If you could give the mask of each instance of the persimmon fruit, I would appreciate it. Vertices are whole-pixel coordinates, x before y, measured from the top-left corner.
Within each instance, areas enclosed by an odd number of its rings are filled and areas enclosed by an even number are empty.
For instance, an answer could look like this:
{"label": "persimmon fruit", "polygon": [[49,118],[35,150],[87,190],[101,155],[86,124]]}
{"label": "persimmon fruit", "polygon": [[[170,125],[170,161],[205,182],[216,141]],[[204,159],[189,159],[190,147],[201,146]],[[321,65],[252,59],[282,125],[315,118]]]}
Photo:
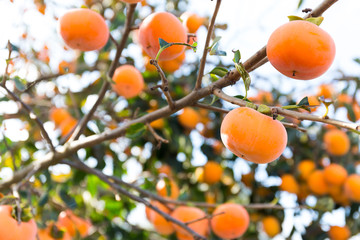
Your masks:
{"label": "persimmon fruit", "polygon": [[36,240],[37,228],[37,227],[35,222],[33,218],[26,222],[25,221],[21,221],[20,225],[19,225],[17,220],[13,218],[11,213],[13,208],[9,205],[1,205],[0,208],[0,239],[3,240]]}
{"label": "persimmon fruit", "polygon": [[351,231],[350,231],[349,227],[345,226],[342,227],[338,226],[331,226],[328,232],[328,237],[329,235],[330,240],[345,240],[349,239],[351,235]]}
{"label": "persimmon fruit", "polygon": [[195,13],[188,12],[184,12],[180,17],[181,21],[182,19],[183,24],[187,29],[189,33],[196,33],[199,28],[203,25],[206,19],[202,17],[201,17]]}
{"label": "persimmon fruit", "polygon": [[327,183],[325,180],[325,175],[323,170],[314,170],[310,175],[307,181],[308,186],[311,192],[319,196],[327,194],[329,192],[329,188]]}
{"label": "persimmon fruit", "polygon": [[144,88],[144,80],[139,70],[137,70],[134,66],[130,65],[122,65],[116,69],[112,78],[115,83],[111,84],[113,89],[118,95],[122,96],[127,99],[132,98],[140,94],[141,92]]}
{"label": "persimmon fruit", "polygon": [[[186,43],[187,39],[187,35],[186,30],[178,18],[172,14],[167,12],[157,12],[151,14],[144,19],[139,28],[138,36],[139,42],[145,52],[154,60],[160,48],[159,38],[164,40],[169,43]],[[170,60],[174,59],[183,53],[185,46],[175,45],[164,50],[159,56],[159,60]]]}
{"label": "persimmon fruit", "polygon": [[276,217],[272,216],[268,216],[262,219],[262,227],[264,232],[271,238],[273,238],[281,232],[281,226],[279,221]]}
{"label": "persimmon fruit", "polygon": [[242,107],[231,110],[225,117],[222,122],[220,131],[221,133],[221,138],[225,146],[232,152],[239,157],[255,163],[268,163],[277,159],[285,149],[287,142],[287,133],[284,126],[279,121],[260,113],[253,109],[246,107]]}
{"label": "persimmon fruit", "polygon": [[156,188],[158,195],[172,199],[177,199],[180,193],[179,188],[177,184],[173,179],[169,178],[167,179],[161,179],[157,182],[156,187]]}
{"label": "persimmon fruit", "polygon": [[190,129],[194,129],[199,122],[201,121],[201,117],[199,113],[197,111],[190,107],[185,107],[182,112],[178,115],[178,120],[181,125],[185,128]]}
{"label": "persimmon fruit", "polygon": [[360,203],[360,175],[354,174],[350,174],[345,181],[344,186],[344,192],[347,197],[351,200],[355,202]]}
{"label": "persimmon fruit", "polygon": [[203,170],[203,181],[206,183],[210,184],[214,184],[220,181],[221,178],[223,173],[223,169],[220,164],[214,161],[209,161],[204,165]]}
{"label": "persimmon fruit", "polygon": [[[209,220],[203,217],[205,217],[206,216],[205,212],[200,209],[195,207],[181,206],[175,209],[171,214],[172,217],[184,223],[186,223],[192,221],[194,222],[187,225],[190,228],[199,234],[203,236],[207,235],[209,231]],[[172,224],[176,232],[176,234],[179,240],[191,240],[193,239],[192,235],[183,228],[173,223]],[[201,219],[203,220],[195,221],[194,220],[197,220],[203,218],[205,219]]]}
{"label": "persimmon fruit", "polygon": [[308,21],[298,20],[291,21],[277,28],[271,35],[268,41],[266,49],[268,58],[271,64],[280,72],[286,76],[296,79],[307,80],[313,79],[320,76],[328,70],[334,60],[335,54],[335,43],[328,33],[315,24]]}
{"label": "persimmon fruit", "polygon": [[238,204],[232,203],[225,203],[220,205],[214,210],[213,214],[214,216],[210,219],[211,227],[212,231],[219,237],[225,239],[233,239],[238,238],[244,234],[249,226],[250,218],[248,213],[244,207]]}
{"label": "persimmon fruit", "polygon": [[105,46],[108,40],[109,36],[109,32],[108,28],[104,19],[101,15],[96,12],[89,9],[82,8],[80,9],[74,9],[67,12],[59,19],[59,32],[67,46],[71,48],[83,51],[87,51],[98,50]]}
{"label": "persimmon fruit", "polygon": [[334,129],[327,131],[324,135],[323,139],[325,148],[326,151],[332,155],[337,156],[342,156],[348,153],[350,149],[350,142],[349,138],[346,133],[341,130],[337,129]]}
{"label": "persimmon fruit", "polygon": [[144,0],[119,0],[123,2],[132,4],[141,2],[142,1]]}
{"label": "persimmon fruit", "polygon": [[316,169],[316,165],[315,165],[314,161],[310,160],[302,160],[297,166],[297,170],[301,179],[306,180],[307,180],[311,173]]}
{"label": "persimmon fruit", "polygon": [[290,174],[283,174],[281,178],[282,182],[280,186],[280,188],[282,191],[286,191],[290,193],[298,194],[299,192],[299,185],[296,180],[294,176]]}
{"label": "persimmon fruit", "polygon": [[[165,218],[155,211],[148,207],[146,207],[146,211],[148,219],[153,225],[156,231],[161,234],[164,235],[169,235],[173,233],[174,229],[171,223],[172,222],[167,221]],[[156,201],[151,201],[151,204],[156,207],[160,210],[168,214],[170,214],[170,210],[164,205]]]}
{"label": "persimmon fruit", "polygon": [[345,181],[348,175],[348,174],[345,168],[339,164],[333,163],[324,168],[324,175],[325,179],[328,184],[333,185],[341,186]]}
{"label": "persimmon fruit", "polygon": [[70,235],[71,237],[75,237],[78,232],[82,238],[86,237],[89,233],[89,231],[92,225],[89,221],[84,219],[77,216],[70,210],[65,210],[60,213],[58,217],[58,225],[56,225],[60,228],[64,228]]}

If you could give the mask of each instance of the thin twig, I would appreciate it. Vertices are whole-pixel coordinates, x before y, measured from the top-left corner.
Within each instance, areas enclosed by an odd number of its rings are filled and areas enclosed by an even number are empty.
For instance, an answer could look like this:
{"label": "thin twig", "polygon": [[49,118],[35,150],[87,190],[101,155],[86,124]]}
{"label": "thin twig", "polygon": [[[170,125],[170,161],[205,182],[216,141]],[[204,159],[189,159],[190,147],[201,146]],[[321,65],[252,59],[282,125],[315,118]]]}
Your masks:
{"label": "thin twig", "polygon": [[29,115],[30,119],[34,120],[36,122],[40,129],[42,135],[49,145],[51,150],[54,152],[56,151],[47,132],[44,127],[43,123],[41,121],[33,111],[31,107],[24,103],[16,94],[9,90],[6,86],[2,86],[6,91],[15,101],[19,102]]}
{"label": "thin twig", "polygon": [[193,106],[209,110],[213,111],[227,114],[230,111],[228,110],[217,107],[212,106],[200,103],[195,103]]}
{"label": "thin twig", "polygon": [[9,63],[11,59],[12,47],[10,40],[9,39],[7,44],[8,50],[8,57],[6,61],[5,73],[4,74],[2,78],[1,86],[5,87],[6,81],[7,81],[8,73]]}
{"label": "thin twig", "polygon": [[16,208],[17,212],[16,210],[17,216],[16,216],[17,218],[17,222],[19,226],[21,223],[21,217],[22,211],[20,203],[21,199],[20,198],[20,194],[19,194],[17,186],[16,185],[12,187],[12,193],[15,198]]}
{"label": "thin twig", "polygon": [[202,57],[199,68],[199,70],[195,86],[195,90],[197,90],[201,88],[202,80],[204,73],[205,66],[206,62],[207,55],[209,50],[209,46],[212,34],[213,34],[214,27],[215,21],[216,18],[221,4],[221,0],[217,0],[214,12],[209,25],[206,40]]}
{"label": "thin twig", "polygon": [[27,84],[27,85],[26,89],[21,92],[27,92],[33,87],[37,84],[42,81],[48,80],[59,77],[60,76],[65,75],[63,74],[58,73],[56,74],[49,75],[45,76],[42,76],[35,80]]}
{"label": "thin twig", "polygon": [[159,65],[157,61],[157,60],[152,59],[151,61],[150,59],[150,64],[154,65],[156,68],[159,74],[162,81],[162,83],[160,87],[159,87],[163,92],[170,107],[170,109],[174,109],[175,108],[175,104],[173,100],[169,91],[168,81],[163,71]]}
{"label": "thin twig", "polygon": [[[317,116],[305,113],[299,113],[301,112],[287,110],[280,107],[270,107],[272,111],[274,111],[279,114],[285,116],[293,118],[300,120],[308,120],[316,122],[320,122],[330,124],[338,127],[345,128],[350,130],[357,131],[359,130],[360,126],[355,123],[345,122],[339,120],[329,119],[325,119],[321,116]],[[214,89],[213,93],[220,98],[233,104],[235,104],[241,106],[246,106],[247,102],[241,99],[230,96],[226,94],[220,89]]]}
{"label": "thin twig", "polygon": [[146,125],[149,130],[154,137],[155,139],[158,143],[157,148],[161,148],[160,147],[162,143],[168,144],[169,142],[169,140],[165,139],[159,135],[149,123],[146,123]]}

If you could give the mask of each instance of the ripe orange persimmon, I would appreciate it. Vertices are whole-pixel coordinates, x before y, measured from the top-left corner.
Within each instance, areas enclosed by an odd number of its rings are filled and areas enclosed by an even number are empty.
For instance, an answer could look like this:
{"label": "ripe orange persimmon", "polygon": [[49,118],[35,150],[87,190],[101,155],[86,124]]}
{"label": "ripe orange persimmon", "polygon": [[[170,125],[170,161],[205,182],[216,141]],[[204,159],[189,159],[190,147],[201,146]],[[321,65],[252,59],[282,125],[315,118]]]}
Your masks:
{"label": "ripe orange persimmon", "polygon": [[[178,43],[186,43],[187,39],[187,35],[186,30],[181,23],[173,14],[165,12],[158,12],[150,14],[148,17],[146,17],[140,26],[138,34],[139,42],[145,52],[154,60],[160,48],[159,37],[169,43],[175,42]],[[168,48],[161,53],[159,60],[172,60],[181,55],[185,48],[185,46],[174,45]]]}
{"label": "ripe orange persimmon", "polygon": [[58,70],[60,74],[73,73],[74,73],[76,69],[76,66],[75,62],[68,62],[63,60],[63,61],[60,62],[58,66]]}
{"label": "ripe orange persimmon", "polygon": [[315,170],[316,166],[314,162],[315,161],[309,160],[302,160],[297,166],[297,170],[300,176],[303,180],[307,180],[311,173]]}
{"label": "ripe orange persimmon", "polygon": [[92,225],[89,221],[84,219],[77,216],[70,210],[66,210],[61,212],[58,217],[58,222],[57,226],[60,228],[64,228],[70,235],[72,237],[76,236],[77,231],[83,238],[87,236]]}
{"label": "ripe orange persimmon", "polygon": [[197,15],[198,14],[188,12],[184,12],[180,17],[181,21],[182,19],[183,24],[187,29],[189,33],[196,33],[196,32],[199,28],[204,23],[206,19]]}
{"label": "ripe orange persimmon", "polygon": [[[146,214],[150,222],[152,223],[154,227],[157,232],[163,235],[169,235],[173,233],[174,229],[171,223],[172,222],[167,221],[165,218],[155,211],[147,207],[146,208]],[[164,205],[156,201],[151,201],[151,204],[156,207],[160,210],[168,214],[170,214],[170,210]]]}
{"label": "ripe orange persimmon", "polygon": [[318,87],[318,89],[317,96],[321,97],[322,96],[326,99],[331,99],[334,93],[334,90],[332,86],[328,84],[323,84]]}
{"label": "ripe orange persimmon", "polygon": [[331,65],[335,56],[335,44],[330,35],[315,24],[307,21],[297,20],[295,21],[291,21],[277,28],[271,35],[268,41],[267,48],[267,55],[270,62],[279,72],[291,78],[306,80],[312,79],[321,76]]}
{"label": "ripe orange persimmon", "polygon": [[178,120],[181,125],[186,128],[190,129],[194,129],[199,122],[200,122],[201,118],[200,114],[192,108],[190,107],[185,107],[182,112],[178,115]]}
{"label": "ripe orange persimmon", "polygon": [[112,78],[115,83],[111,85],[113,89],[118,95],[122,96],[127,99],[137,96],[143,90],[144,86],[144,80],[139,70],[137,70],[134,66],[130,65],[122,65],[116,69]]}
{"label": "ripe orange persimmon", "polygon": [[[156,189],[158,194],[163,197],[167,197],[171,199],[177,199],[179,195],[179,188],[176,182],[172,179],[164,180],[166,179],[160,179],[157,183],[156,185]],[[169,184],[169,186],[166,185]]]}
{"label": "ripe orange persimmon", "polygon": [[[199,234],[205,237],[208,234],[209,230],[209,224],[208,220],[209,219],[204,218],[206,215],[205,212],[200,209],[195,207],[181,206],[175,209],[171,214],[172,217],[184,223],[196,220],[201,218],[205,219],[188,224],[189,229],[190,228]],[[193,240],[193,238],[191,234],[181,227],[173,223],[172,224],[176,232],[177,238],[180,240]]]}
{"label": "ripe orange persimmon", "polygon": [[223,173],[223,170],[220,164],[214,161],[209,161],[204,165],[203,170],[203,181],[206,183],[210,184],[214,184],[220,181],[221,178]]}
{"label": "ripe orange persimmon", "polygon": [[314,170],[310,175],[307,181],[308,186],[311,192],[317,195],[324,195],[328,193],[329,191],[328,185],[327,184],[325,180],[325,175],[323,170]]}
{"label": "ripe orange persimmon", "polygon": [[255,163],[268,163],[277,159],[285,149],[287,142],[287,133],[283,125],[279,121],[274,120],[270,117],[260,113],[253,109],[246,107],[241,107],[233,110],[228,113],[223,120],[221,126],[221,138],[225,146],[232,152],[239,157]]}
{"label": "ripe orange persimmon", "polygon": [[338,129],[334,129],[327,131],[324,135],[324,146],[326,151],[331,154],[335,156],[342,156],[346,154],[347,154],[350,149],[350,142],[349,138],[346,133]]}
{"label": "ripe orange persimmon", "polygon": [[351,174],[346,180],[344,184],[344,191],[346,196],[352,201],[360,203],[360,175],[355,174]]}
{"label": "ripe orange persimmon", "polygon": [[338,186],[342,185],[345,181],[348,175],[346,169],[342,166],[338,164],[334,163],[333,163],[324,168],[324,173],[325,181],[329,184],[334,185],[338,185]]}
{"label": "ripe orange persimmon", "polygon": [[66,119],[61,123],[60,122],[59,128],[61,131],[61,136],[63,136],[63,137],[68,135],[74,128],[77,124],[77,120],[72,117],[70,117]]}
{"label": "ripe orange persimmon", "polygon": [[50,114],[49,118],[54,122],[56,126],[59,126],[62,122],[71,117],[70,113],[66,110],[63,108],[53,108],[50,110]]}
{"label": "ripe orange persimmon", "polygon": [[349,199],[344,192],[344,190],[343,185],[338,186],[336,185],[330,185],[329,188],[329,195],[331,196],[335,203],[339,204],[343,206],[348,206],[350,205],[350,201]]}
{"label": "ripe orange persimmon", "polygon": [[109,36],[109,32],[108,28],[104,19],[101,15],[96,12],[89,9],[80,8],[82,9],[74,9],[69,11],[62,16],[59,20],[59,32],[62,37],[64,41],[69,47],[73,49],[77,49],[83,51],[89,51],[101,49],[107,43]]}
{"label": "ripe orange persimmon", "polygon": [[13,218],[11,214],[12,210],[12,206],[8,205],[1,205],[0,208],[0,239],[3,240],[36,240],[37,227],[35,221],[32,219],[28,221],[27,222],[23,221],[19,225],[17,220]]}
{"label": "ripe orange persimmon", "polygon": [[296,180],[294,176],[290,174],[283,174],[281,178],[282,182],[280,186],[280,188],[282,191],[286,191],[290,193],[298,194],[299,192],[299,185]]}
{"label": "ripe orange persimmon", "polygon": [[352,97],[345,93],[342,93],[338,95],[337,98],[337,102],[339,106],[340,107],[344,106],[346,104],[351,104],[353,101]]}
{"label": "ripe orange persimmon", "polygon": [[281,232],[281,227],[280,223],[278,219],[272,216],[268,216],[264,218],[263,217],[262,223],[262,227],[264,232],[271,238],[275,237],[277,235]]}
{"label": "ripe orange persimmon", "polygon": [[350,238],[351,234],[351,233],[350,229],[346,226],[341,227],[339,226],[331,226],[328,232],[328,233],[330,240],[346,240]]}
{"label": "ripe orange persimmon", "polygon": [[225,239],[233,239],[238,238],[243,235],[246,231],[249,225],[250,218],[248,213],[244,207],[238,204],[232,203],[226,203],[218,206],[213,212],[213,216],[210,221],[212,230],[218,237]]}
{"label": "ripe orange persimmon", "polygon": [[165,164],[161,165],[161,166],[157,168],[158,174],[164,174],[170,177],[172,176],[172,171],[171,167],[167,164]]}

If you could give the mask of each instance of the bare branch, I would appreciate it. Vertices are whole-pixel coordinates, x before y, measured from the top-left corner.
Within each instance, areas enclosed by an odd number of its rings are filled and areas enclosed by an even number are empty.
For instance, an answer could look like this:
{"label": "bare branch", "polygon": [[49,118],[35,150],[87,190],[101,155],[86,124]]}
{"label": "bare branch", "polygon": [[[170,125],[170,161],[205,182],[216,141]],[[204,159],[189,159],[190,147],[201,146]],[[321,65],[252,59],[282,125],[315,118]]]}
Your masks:
{"label": "bare branch", "polygon": [[30,119],[34,120],[39,127],[40,129],[40,131],[44,138],[47,142],[49,145],[51,150],[54,152],[56,151],[46,130],[45,129],[42,122],[41,121],[36,115],[33,111],[31,107],[24,103],[16,94],[9,90],[6,86],[2,86],[11,97],[16,101],[21,104],[21,105],[26,111],[29,115]]}
{"label": "bare branch", "polygon": [[56,74],[49,75],[45,76],[42,76],[35,80],[27,84],[27,85],[26,89],[21,92],[27,92],[33,87],[37,84],[42,81],[49,80],[55,78],[56,78],[63,75],[63,74],[58,73]]}
{"label": "bare branch", "polygon": [[146,123],[146,125],[149,130],[154,137],[155,139],[158,143],[157,148],[160,148],[162,142],[163,143],[168,144],[169,142],[169,140],[165,139],[159,135],[149,123]]}
{"label": "bare branch", "polygon": [[196,82],[195,89],[196,90],[200,89],[201,88],[202,80],[204,73],[205,66],[206,62],[207,55],[209,50],[209,46],[212,34],[213,34],[214,27],[215,21],[216,18],[221,4],[221,0],[217,0],[217,1],[213,15],[211,19],[210,24],[208,28],[208,31],[204,48],[202,58],[200,64],[199,71]]}
{"label": "bare branch", "polygon": [[[326,119],[321,116],[317,116],[305,113],[302,113],[294,111],[287,110],[280,107],[271,107],[272,111],[276,111],[278,114],[300,120],[308,120],[316,122],[320,122],[330,124],[338,127],[345,128],[350,130],[357,131],[359,130],[360,126],[354,123],[339,121],[341,120],[327,119]],[[214,94],[220,98],[233,104],[235,104],[241,106],[246,106],[247,102],[241,99],[229,96],[219,89],[214,89]]]}
{"label": "bare branch", "polygon": [[[173,100],[169,91],[168,81],[163,71],[159,65],[157,61],[157,60],[152,59],[151,61],[150,59],[150,64],[154,65],[156,68],[159,74],[162,81],[162,83],[159,87],[163,92],[170,107],[170,109],[174,109],[175,108],[175,104]],[[156,88],[158,86],[157,84]]]}

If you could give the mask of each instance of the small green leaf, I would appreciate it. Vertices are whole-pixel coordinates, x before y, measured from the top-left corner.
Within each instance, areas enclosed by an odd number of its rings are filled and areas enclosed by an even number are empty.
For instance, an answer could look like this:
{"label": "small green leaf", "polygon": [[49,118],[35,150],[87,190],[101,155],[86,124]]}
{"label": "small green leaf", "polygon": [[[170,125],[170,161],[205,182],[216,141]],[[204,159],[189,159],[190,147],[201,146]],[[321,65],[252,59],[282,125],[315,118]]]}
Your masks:
{"label": "small green leaf", "polygon": [[63,188],[63,189],[60,190],[59,195],[60,197],[63,201],[70,209],[74,209],[77,205],[77,204],[74,198],[73,198],[69,195],[67,190]]}
{"label": "small green leaf", "polygon": [[228,72],[229,71],[225,68],[221,67],[216,67],[210,71],[210,74],[214,74],[220,77],[224,77]]}
{"label": "small green leaf", "polygon": [[214,104],[214,103],[220,98],[215,95],[214,94],[211,102],[209,105],[210,105],[210,106]]}
{"label": "small green leaf", "polygon": [[247,102],[246,105],[246,107],[248,107],[256,110],[257,108],[256,104],[255,104],[251,102]]}
{"label": "small green leaf", "polygon": [[220,36],[216,36],[218,37],[215,37],[212,43],[209,47],[209,49],[211,49],[220,41],[221,37]]}
{"label": "small green leaf", "polygon": [[355,58],[354,61],[359,64],[360,64],[360,58]]}
{"label": "small green leaf", "polygon": [[15,86],[18,90],[23,91],[25,90],[25,87],[24,80],[17,76],[16,75],[13,79],[15,83]]}
{"label": "small green leaf", "polygon": [[127,129],[125,137],[126,136],[127,138],[134,139],[139,137],[142,136],[146,129],[146,126],[142,123],[137,123],[132,125]]}
{"label": "small green leaf", "polygon": [[321,26],[320,25],[324,19],[324,17],[320,16],[322,17],[317,17],[307,18],[306,21],[316,24],[317,26]]}
{"label": "small green leaf", "polygon": [[300,20],[304,20],[304,19],[298,16],[293,15],[289,15],[291,16],[288,16],[289,21]]}
{"label": "small green leaf", "polygon": [[239,63],[241,59],[241,54],[239,50],[235,50],[237,51],[233,51],[234,55],[233,62],[235,63]]}
{"label": "small green leaf", "polygon": [[243,80],[246,90],[248,91],[251,83],[251,79],[249,74],[248,73],[245,69],[245,68],[242,63],[235,63],[235,66],[240,75]]}
{"label": "small green leaf", "polygon": [[19,51],[19,47],[18,47],[15,45],[11,43],[10,43],[12,51],[20,52]]}
{"label": "small green leaf", "polygon": [[268,115],[271,114],[271,108],[266,105],[262,104],[258,106],[257,111],[264,114]]}
{"label": "small green leaf", "polygon": [[214,74],[210,74],[210,78],[211,82],[214,82],[218,80],[220,78],[218,76]]}
{"label": "small green leaf", "polygon": [[284,117],[280,115],[278,115],[277,118],[278,121],[282,121],[285,117]]}
{"label": "small green leaf", "polygon": [[164,40],[165,39],[159,38],[160,49],[161,48],[162,48],[169,44],[169,43]]}
{"label": "small green leaf", "polygon": [[38,201],[38,206],[42,207],[46,205],[45,204],[48,202],[49,198],[49,194],[48,193],[44,193],[40,198]]}
{"label": "small green leaf", "polygon": [[307,96],[303,98],[297,105],[298,106],[310,106],[308,101],[308,97]]}
{"label": "small green leaf", "polygon": [[245,96],[239,95],[237,95],[233,97],[240,99],[242,99],[243,100],[251,103],[251,99],[250,101],[249,99],[244,97]]}
{"label": "small green leaf", "polygon": [[221,56],[226,56],[227,55],[225,51],[220,50],[216,50],[218,51],[210,52],[210,55]]}

